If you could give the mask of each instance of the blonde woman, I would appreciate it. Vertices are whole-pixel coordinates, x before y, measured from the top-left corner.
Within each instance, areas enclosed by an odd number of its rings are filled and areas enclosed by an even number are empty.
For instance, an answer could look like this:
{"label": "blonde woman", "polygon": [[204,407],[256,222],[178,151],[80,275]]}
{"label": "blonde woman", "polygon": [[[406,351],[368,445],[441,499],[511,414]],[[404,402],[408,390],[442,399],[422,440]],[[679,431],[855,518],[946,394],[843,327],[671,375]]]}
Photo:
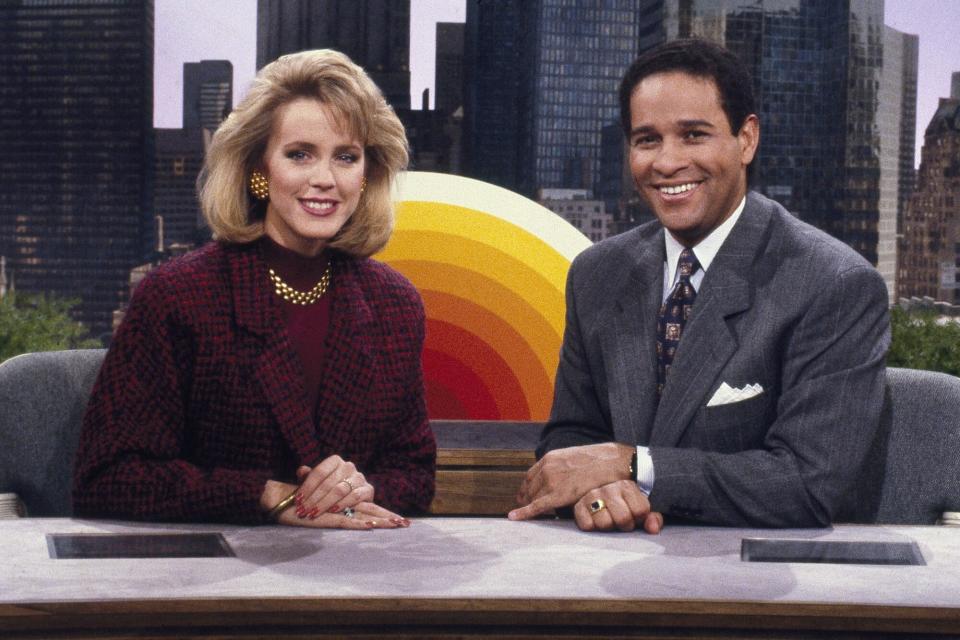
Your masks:
{"label": "blonde woman", "polygon": [[392,229],[391,184],[407,162],[407,144],[402,124],[364,71],[339,52],[320,50],[286,55],[262,69],[245,98],[214,134],[200,182],[202,208],[216,241],[154,270],[138,288],[108,353],[86,413],[75,469],[74,508],[79,516],[182,521],[259,522],[342,528],[404,527],[410,523],[401,513],[426,509],[434,492],[435,443],[426,418],[420,357],[424,334],[424,313],[419,295],[405,277],[368,257],[386,244]]}

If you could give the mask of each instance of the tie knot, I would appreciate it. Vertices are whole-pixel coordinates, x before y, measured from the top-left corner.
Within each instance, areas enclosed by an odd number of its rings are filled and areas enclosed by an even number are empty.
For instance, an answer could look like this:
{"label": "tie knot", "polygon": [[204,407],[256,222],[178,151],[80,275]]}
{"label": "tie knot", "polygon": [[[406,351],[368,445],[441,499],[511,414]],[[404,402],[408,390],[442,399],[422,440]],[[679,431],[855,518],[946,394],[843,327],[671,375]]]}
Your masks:
{"label": "tie knot", "polygon": [[678,271],[681,278],[688,279],[699,269],[700,265],[695,255],[691,249],[684,249],[679,256]]}

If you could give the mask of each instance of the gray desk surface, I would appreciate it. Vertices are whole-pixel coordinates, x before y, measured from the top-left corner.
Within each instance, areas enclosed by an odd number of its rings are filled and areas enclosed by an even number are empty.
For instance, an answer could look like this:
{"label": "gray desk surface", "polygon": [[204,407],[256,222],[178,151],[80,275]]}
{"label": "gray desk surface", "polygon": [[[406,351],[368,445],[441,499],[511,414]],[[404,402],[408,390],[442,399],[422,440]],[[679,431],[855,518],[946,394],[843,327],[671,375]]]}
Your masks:
{"label": "gray desk surface", "polygon": [[[515,523],[502,519],[456,518],[422,518],[407,529],[376,531],[328,531],[273,527],[158,525],[53,519],[25,519],[0,522],[0,603],[130,598],[348,596],[511,598],[670,598],[748,601],[832,602],[960,608],[960,527],[841,527],[819,530],[745,530],[714,528],[667,527],[659,537],[638,533],[583,534],[569,520]],[[49,557],[45,533],[119,533],[220,531],[235,551],[236,558],[57,560]],[[880,566],[760,563],[742,562],[739,557],[740,540],[745,536],[827,540],[917,541],[927,566]]]}
{"label": "gray desk surface", "polygon": [[[458,599],[482,610],[484,600],[568,601],[583,609],[593,602],[628,608],[629,603],[681,602],[740,603],[864,606],[863,619],[875,619],[877,607],[923,608],[925,621],[933,618],[960,631],[960,527],[849,526],[812,530],[756,530],[668,526],[659,537],[638,533],[583,534],[569,521],[512,522],[494,518],[421,518],[408,529],[375,531],[328,531],[292,528],[171,525],[53,519],[0,520],[0,621],[44,609],[44,604],[104,601],[263,601],[272,599],[318,602],[329,599],[418,602],[423,599]],[[236,558],[63,560],[48,557],[47,533],[158,533],[221,531],[236,553]],[[740,561],[740,540],[746,536],[825,540],[917,541],[927,566],[884,566],[758,563]]]}

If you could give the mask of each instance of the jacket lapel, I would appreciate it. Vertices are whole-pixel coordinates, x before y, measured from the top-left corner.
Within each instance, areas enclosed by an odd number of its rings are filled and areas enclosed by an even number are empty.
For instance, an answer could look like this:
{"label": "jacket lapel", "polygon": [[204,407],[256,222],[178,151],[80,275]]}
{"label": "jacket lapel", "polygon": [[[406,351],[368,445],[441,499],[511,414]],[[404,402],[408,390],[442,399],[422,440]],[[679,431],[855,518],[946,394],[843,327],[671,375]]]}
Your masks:
{"label": "jacket lapel", "polygon": [[753,288],[750,278],[750,270],[763,243],[769,217],[748,196],[747,205],[704,277],[688,324],[678,347],[656,416],[650,441],[652,446],[676,446],[696,414],[709,400],[710,394],[723,382],[719,378],[725,365],[741,345],[728,323],[729,318],[752,307]]}
{"label": "jacket lapel", "polygon": [[342,453],[343,434],[351,432],[360,417],[369,409],[369,390],[373,381],[375,359],[369,338],[376,333],[373,313],[364,290],[359,260],[335,255],[333,264],[332,301],[330,323],[326,340],[326,352],[320,392],[316,409],[316,434],[321,438],[320,445],[326,455]]}
{"label": "jacket lapel", "polygon": [[266,266],[263,260],[259,243],[252,243],[228,251],[236,321],[239,327],[250,332],[259,343],[254,365],[254,376],[257,380],[285,439],[298,460],[305,464],[313,464],[321,457],[311,416],[313,412],[307,406],[303,383],[304,373],[285,331],[281,305],[271,293]]}
{"label": "jacket lapel", "polygon": [[634,253],[630,256],[633,267],[615,295],[612,323],[604,335],[603,351],[609,388],[610,408],[615,438],[619,441],[644,444],[649,440],[650,430],[656,410],[656,379],[657,363],[655,347],[656,318],[662,292],[664,249],[663,231],[661,230],[640,239],[633,248]]}

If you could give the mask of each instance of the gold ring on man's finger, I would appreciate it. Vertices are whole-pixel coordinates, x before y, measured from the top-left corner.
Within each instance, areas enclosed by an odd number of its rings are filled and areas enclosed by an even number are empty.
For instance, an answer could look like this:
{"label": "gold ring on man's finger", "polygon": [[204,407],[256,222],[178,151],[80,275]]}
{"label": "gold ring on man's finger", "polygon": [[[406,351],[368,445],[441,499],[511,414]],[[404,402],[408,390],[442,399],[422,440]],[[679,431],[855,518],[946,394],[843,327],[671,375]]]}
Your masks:
{"label": "gold ring on man's finger", "polygon": [[349,480],[344,478],[339,481],[345,483],[349,486],[349,491],[352,492],[355,488]]}
{"label": "gold ring on man's finger", "polygon": [[599,499],[592,502],[589,507],[591,514],[595,514],[601,511],[606,508],[604,500]]}

